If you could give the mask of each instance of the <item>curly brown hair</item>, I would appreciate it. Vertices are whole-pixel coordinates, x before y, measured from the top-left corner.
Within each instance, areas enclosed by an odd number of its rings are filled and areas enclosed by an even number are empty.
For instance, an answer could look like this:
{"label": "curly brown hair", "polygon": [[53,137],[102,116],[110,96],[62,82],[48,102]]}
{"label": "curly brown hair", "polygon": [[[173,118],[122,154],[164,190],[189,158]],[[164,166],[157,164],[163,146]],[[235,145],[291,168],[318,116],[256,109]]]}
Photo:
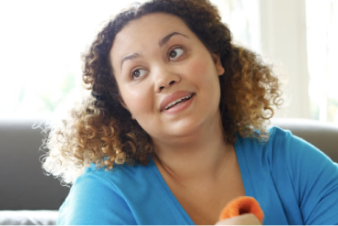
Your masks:
{"label": "curly brown hair", "polygon": [[[221,97],[219,107],[221,113],[224,138],[229,143],[234,144],[236,140],[236,134],[246,137],[267,138],[268,134],[264,123],[274,115],[273,107],[278,107],[282,102],[279,83],[270,66],[263,63],[260,57],[251,51],[233,44],[231,32],[227,26],[221,22],[221,18],[216,7],[207,0],[153,0],[142,4],[136,4],[120,13],[112,20],[107,23],[92,44],[88,52],[83,57],[84,61],[83,80],[91,92],[91,96],[85,98],[78,108],[74,107],[68,120],[63,120],[62,125],[50,131],[47,146],[50,150],[43,166],[46,171],[62,179],[67,183],[72,183],[78,174],[82,173],[83,169],[91,163],[103,166],[109,169],[113,168],[115,163],[120,164],[126,163],[131,164],[138,163],[144,165],[148,163],[148,154],[153,152],[152,139],[139,125],[135,120],[131,120],[131,115],[120,103],[118,86],[114,76],[109,53],[112,47],[116,34],[130,22],[150,13],[160,12],[172,14],[182,19],[185,24],[193,31],[211,53],[220,54],[220,58],[225,71],[219,78],[221,90]],[[70,169],[78,173],[69,174]]]}

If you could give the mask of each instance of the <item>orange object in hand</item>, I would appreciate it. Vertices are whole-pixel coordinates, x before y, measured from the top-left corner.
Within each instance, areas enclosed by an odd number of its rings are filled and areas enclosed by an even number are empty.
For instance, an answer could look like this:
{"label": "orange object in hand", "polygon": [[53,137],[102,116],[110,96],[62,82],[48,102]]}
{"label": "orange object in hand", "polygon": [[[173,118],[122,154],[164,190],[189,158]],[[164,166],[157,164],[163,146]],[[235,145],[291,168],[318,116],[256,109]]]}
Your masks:
{"label": "orange object in hand", "polygon": [[263,222],[264,214],[259,204],[254,198],[246,196],[242,196],[242,197],[237,198],[232,201],[225,206],[220,215],[219,221],[220,220],[222,220],[248,213],[251,213],[255,215],[262,224],[263,224]]}

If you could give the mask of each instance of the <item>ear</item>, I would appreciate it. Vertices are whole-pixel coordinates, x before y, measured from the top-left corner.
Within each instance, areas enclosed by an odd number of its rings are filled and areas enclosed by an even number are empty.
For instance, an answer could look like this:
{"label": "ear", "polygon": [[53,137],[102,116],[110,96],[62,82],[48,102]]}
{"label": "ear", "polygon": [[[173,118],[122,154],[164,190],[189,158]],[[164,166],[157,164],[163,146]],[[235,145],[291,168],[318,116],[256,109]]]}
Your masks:
{"label": "ear", "polygon": [[220,55],[221,54],[214,54],[213,52],[212,57],[213,61],[214,61],[217,73],[219,76],[223,75],[225,71],[223,66],[221,62]]}
{"label": "ear", "polygon": [[118,98],[122,106],[129,111],[128,107],[127,106],[121,96],[119,94],[119,98]]}
{"label": "ear", "polygon": [[[119,100],[121,104],[124,108],[130,112],[127,106],[120,95],[119,96]],[[135,119],[132,114],[131,117],[134,121]]]}

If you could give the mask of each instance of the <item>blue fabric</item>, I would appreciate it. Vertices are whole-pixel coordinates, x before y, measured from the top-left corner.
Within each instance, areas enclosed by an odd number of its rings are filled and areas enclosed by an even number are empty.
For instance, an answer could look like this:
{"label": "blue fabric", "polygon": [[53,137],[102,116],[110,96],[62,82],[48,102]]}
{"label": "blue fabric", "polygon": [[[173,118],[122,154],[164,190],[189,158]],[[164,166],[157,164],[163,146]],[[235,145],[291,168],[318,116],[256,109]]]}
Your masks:
{"label": "blue fabric", "polygon": [[[238,137],[235,147],[246,195],[254,197],[260,204],[265,214],[264,224],[317,224],[328,224],[333,225],[338,224],[338,165],[330,160],[326,155],[310,144],[286,131],[275,127],[270,129],[270,139],[264,144],[255,139]],[[169,189],[154,163],[151,159],[147,166],[128,166],[124,165],[115,167],[113,171],[106,171],[102,169],[96,169],[94,165],[86,169],[73,185],[67,198],[60,209],[58,224],[141,224],[145,225],[152,224],[167,224],[171,225],[180,224],[195,224],[190,218]]]}

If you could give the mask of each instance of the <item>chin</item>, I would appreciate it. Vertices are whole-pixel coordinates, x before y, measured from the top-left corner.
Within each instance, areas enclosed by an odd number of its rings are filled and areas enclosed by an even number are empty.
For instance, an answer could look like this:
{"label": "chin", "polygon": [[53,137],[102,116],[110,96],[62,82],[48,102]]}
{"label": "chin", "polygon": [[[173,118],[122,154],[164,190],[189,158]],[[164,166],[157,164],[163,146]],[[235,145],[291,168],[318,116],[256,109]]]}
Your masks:
{"label": "chin", "polygon": [[184,122],[175,123],[177,124],[175,125],[168,126],[165,130],[167,132],[165,133],[167,137],[179,138],[182,137],[182,138],[187,137],[194,136],[194,134],[198,134],[196,133],[202,129],[202,127],[203,123],[198,123],[198,120],[196,120],[190,119],[192,120],[184,120]]}

